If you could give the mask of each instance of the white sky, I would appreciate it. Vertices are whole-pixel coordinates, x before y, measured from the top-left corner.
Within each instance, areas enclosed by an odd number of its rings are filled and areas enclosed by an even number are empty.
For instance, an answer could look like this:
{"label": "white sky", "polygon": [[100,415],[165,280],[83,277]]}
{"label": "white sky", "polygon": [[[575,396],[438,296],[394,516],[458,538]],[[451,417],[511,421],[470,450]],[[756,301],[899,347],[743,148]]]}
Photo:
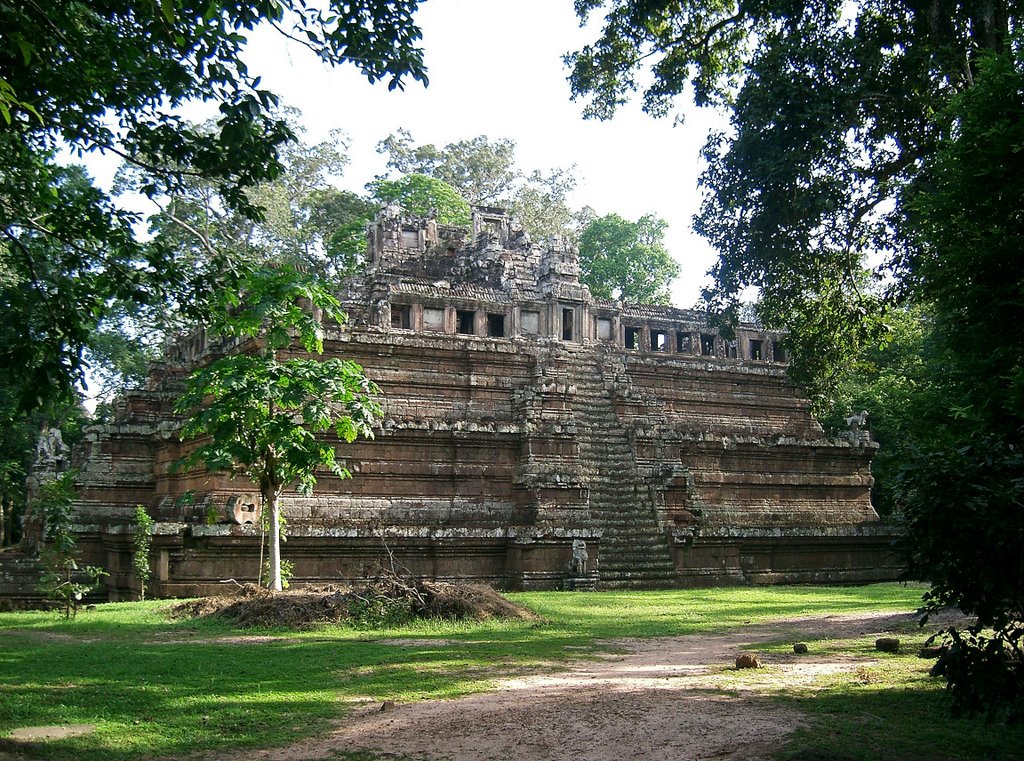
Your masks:
{"label": "white sky", "polygon": [[691,218],[700,203],[696,185],[700,149],[710,127],[722,124],[721,116],[686,105],[686,123],[674,127],[671,118],[653,119],[642,112],[638,104],[630,104],[608,123],[582,119],[582,103],[572,103],[562,56],[596,39],[598,28],[581,29],[570,0],[428,0],[417,14],[430,82],[427,88],[412,81],[403,92],[389,92],[384,82],[371,86],[352,65],[329,70],[303,47],[285,43],[273,30],[263,29],[251,40],[248,59],[251,72],[263,75],[263,85],[281,96],[284,104],[301,109],[308,140],[323,140],[328,130],[339,126],[351,137],[351,163],[339,185],[356,191],[384,169],[384,158],[375,152],[376,143],[401,126],[410,131],[417,143],[444,144],[481,135],[516,140],[518,164],[527,171],[576,165],[579,184],[571,200],[574,207],[589,205],[601,214],[614,212],[632,220],[650,211],[669,222],[666,244],[683,269],[673,293],[677,306],[692,306],[715,255],[705,241],[691,231]]}

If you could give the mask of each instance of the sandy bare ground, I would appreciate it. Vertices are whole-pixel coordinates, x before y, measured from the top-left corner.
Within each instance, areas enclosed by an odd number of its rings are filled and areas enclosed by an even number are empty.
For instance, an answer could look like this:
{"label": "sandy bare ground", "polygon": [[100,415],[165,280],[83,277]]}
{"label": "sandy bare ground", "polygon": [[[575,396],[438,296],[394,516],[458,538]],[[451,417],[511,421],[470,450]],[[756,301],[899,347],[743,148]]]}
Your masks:
{"label": "sandy bare ground", "polygon": [[201,757],[238,761],[294,761],[335,757],[339,752],[363,749],[394,758],[465,761],[618,761],[622,759],[766,759],[781,748],[787,736],[805,721],[799,711],[773,703],[765,695],[784,687],[808,684],[823,674],[856,670],[874,662],[868,653],[862,658],[786,654],[761,657],[766,667],[738,678],[731,666],[742,649],[768,641],[840,638],[887,632],[912,625],[911,615],[865,613],[818,617],[751,626],[727,633],[640,640],[616,640],[616,654],[571,664],[565,672],[504,680],[492,691],[454,700],[440,700],[398,705],[369,703],[348,714],[330,733],[283,748]]}

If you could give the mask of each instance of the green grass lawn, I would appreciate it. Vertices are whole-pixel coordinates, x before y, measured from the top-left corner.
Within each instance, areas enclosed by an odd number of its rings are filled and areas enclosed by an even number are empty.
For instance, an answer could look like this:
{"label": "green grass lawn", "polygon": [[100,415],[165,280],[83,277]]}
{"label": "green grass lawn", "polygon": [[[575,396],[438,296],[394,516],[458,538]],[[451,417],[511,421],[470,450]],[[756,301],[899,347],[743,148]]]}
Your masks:
{"label": "green grass lawn", "polygon": [[[544,616],[544,623],[502,622],[463,624],[421,623],[387,631],[329,627],[304,632],[239,630],[211,621],[167,620],[167,601],[102,605],[69,621],[44,612],[0,614],[0,737],[21,726],[74,723],[96,724],[95,734],[48,743],[36,753],[40,758],[133,759],[242,746],[271,746],[317,733],[359,698],[403,701],[456,696],[488,688],[490,680],[518,672],[557,668],[595,642],[620,637],[652,637],[721,630],[774,618],[871,610],[907,611],[917,607],[922,588],[885,584],[854,588],[802,587],[713,589],[647,592],[567,593],[524,593],[511,596]],[[795,738],[792,752],[811,759],[819,732],[847,732],[855,739],[876,728],[862,717],[878,715],[884,738],[888,724],[911,713],[914,725],[948,724],[941,687],[918,672],[928,664],[907,657],[907,669],[865,684],[835,684],[823,689],[779,696],[812,715],[814,723]],[[930,753],[891,755],[886,758],[971,758]],[[382,640],[413,637],[415,646],[388,644]]]}
{"label": "green grass lawn", "polygon": [[[821,678],[810,688],[779,692],[777,698],[810,716],[810,724],[794,734],[781,758],[790,761],[815,761],[828,758],[832,761],[913,761],[924,758],[933,761],[1009,761],[1024,758],[1024,727],[951,715],[944,690],[944,681],[927,676],[933,661],[917,657],[929,635],[913,624],[897,634],[901,644],[899,654],[880,653],[874,648],[875,637],[808,643],[813,652],[856,655],[875,662],[852,671]],[[779,643],[773,648],[757,648],[761,652],[782,651],[791,652],[792,642]]]}

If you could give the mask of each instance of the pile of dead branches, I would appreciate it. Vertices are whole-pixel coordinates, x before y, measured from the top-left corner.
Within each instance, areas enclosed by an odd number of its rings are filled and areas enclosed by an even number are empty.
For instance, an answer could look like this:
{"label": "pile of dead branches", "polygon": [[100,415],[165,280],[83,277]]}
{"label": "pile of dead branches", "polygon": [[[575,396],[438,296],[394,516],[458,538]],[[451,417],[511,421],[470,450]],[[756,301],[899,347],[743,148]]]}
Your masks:
{"label": "pile of dead branches", "polygon": [[485,620],[489,619],[538,620],[536,614],[508,600],[489,586],[481,584],[463,585],[406,578],[388,572],[355,587],[311,587],[275,592],[251,584],[239,585],[232,593],[221,596],[201,598],[176,605],[171,611],[178,617],[218,617],[245,628],[304,628],[323,624],[344,623],[360,626],[394,626],[416,619],[455,620]]}

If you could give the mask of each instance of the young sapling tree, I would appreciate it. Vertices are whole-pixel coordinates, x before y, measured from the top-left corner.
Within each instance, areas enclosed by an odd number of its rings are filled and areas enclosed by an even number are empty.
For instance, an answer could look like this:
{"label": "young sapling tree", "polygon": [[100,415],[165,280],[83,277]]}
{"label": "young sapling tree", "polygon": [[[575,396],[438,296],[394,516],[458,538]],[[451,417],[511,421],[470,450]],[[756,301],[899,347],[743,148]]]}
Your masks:
{"label": "young sapling tree", "polygon": [[208,331],[213,335],[239,341],[230,352],[193,371],[175,410],[187,416],[181,431],[182,441],[197,440],[199,444],[179,461],[175,467],[191,468],[201,465],[208,470],[243,474],[259,487],[264,510],[269,510],[269,588],[282,590],[280,546],[280,496],[293,483],[303,495],[312,493],[318,469],[326,469],[342,479],[350,475],[338,460],[334,446],[321,435],[331,429],[348,444],[360,436],[373,438],[372,426],[381,413],[374,396],[379,392],[356,362],[335,358],[323,360],[307,356],[323,354],[323,319],[345,322],[338,300],[316,279],[286,267],[253,271],[244,275],[238,291],[224,292]]}
{"label": "young sapling tree", "polygon": [[145,600],[146,585],[151,576],[151,569],[149,556],[152,542],[152,533],[155,523],[143,505],[137,505],[135,516],[135,532],[133,539],[132,569],[140,587],[140,599]]}
{"label": "young sapling tree", "polygon": [[79,554],[76,537],[73,530],[73,502],[77,495],[74,485],[75,471],[68,471],[42,485],[37,500],[37,509],[41,511],[45,522],[43,541],[40,551],[40,559],[44,568],[40,583],[40,590],[57,603],[66,619],[74,617],[84,596],[94,589],[107,573],[103,568],[79,564]]}

